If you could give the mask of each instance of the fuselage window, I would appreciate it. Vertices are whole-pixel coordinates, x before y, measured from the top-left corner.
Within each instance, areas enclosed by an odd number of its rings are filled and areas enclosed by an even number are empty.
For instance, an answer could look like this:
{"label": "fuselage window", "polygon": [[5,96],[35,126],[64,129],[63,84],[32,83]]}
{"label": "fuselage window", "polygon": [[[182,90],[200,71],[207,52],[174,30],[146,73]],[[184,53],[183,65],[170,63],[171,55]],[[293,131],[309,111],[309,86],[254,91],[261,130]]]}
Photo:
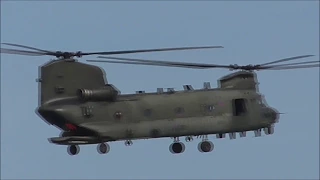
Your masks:
{"label": "fuselage window", "polygon": [[208,105],[207,108],[208,111],[211,112],[215,109],[213,105]]}
{"label": "fuselage window", "polygon": [[118,111],[114,113],[114,118],[118,120],[120,120],[122,117],[122,113],[119,111]]}
{"label": "fuselage window", "polygon": [[145,109],[144,112],[144,116],[149,117],[151,116],[152,112],[152,110],[150,109]]}
{"label": "fuselage window", "polygon": [[233,100],[234,116],[239,116],[244,115],[247,111],[245,99],[235,99]]}
{"label": "fuselage window", "polygon": [[179,107],[175,109],[175,113],[177,114],[181,114],[184,113],[184,108],[180,107]]}

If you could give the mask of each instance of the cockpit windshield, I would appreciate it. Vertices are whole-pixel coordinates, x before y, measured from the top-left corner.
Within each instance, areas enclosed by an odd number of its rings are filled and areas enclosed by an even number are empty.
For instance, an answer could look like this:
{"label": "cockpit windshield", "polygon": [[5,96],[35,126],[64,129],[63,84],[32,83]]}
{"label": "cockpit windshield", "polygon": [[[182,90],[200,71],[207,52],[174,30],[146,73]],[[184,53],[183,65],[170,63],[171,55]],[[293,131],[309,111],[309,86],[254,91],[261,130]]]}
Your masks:
{"label": "cockpit windshield", "polygon": [[252,102],[264,107],[268,106],[267,105],[266,101],[265,100],[265,99],[260,96],[258,97],[257,97],[253,99],[252,98]]}

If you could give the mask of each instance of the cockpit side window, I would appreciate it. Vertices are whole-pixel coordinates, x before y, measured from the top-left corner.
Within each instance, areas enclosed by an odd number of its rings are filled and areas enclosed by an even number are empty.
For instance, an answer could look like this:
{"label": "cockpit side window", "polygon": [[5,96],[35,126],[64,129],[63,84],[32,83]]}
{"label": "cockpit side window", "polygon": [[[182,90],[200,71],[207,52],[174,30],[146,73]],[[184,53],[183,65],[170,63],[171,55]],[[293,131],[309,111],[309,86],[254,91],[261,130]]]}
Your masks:
{"label": "cockpit side window", "polygon": [[247,113],[246,100],[241,98],[242,99],[234,99],[233,102],[233,111],[234,116],[239,116],[243,115]]}

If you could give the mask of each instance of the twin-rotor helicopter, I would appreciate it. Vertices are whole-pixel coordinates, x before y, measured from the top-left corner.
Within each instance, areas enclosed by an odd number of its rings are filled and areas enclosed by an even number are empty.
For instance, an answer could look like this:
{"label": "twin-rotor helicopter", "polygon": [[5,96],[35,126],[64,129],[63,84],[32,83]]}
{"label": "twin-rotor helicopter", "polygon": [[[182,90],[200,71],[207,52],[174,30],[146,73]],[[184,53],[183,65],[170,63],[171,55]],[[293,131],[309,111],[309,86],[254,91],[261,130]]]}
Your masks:
{"label": "twin-rotor helicopter", "polygon": [[108,142],[117,141],[124,141],[126,146],[132,145],[132,140],[172,137],[174,142],[168,147],[171,153],[177,154],[185,152],[185,146],[179,137],[184,137],[187,142],[192,141],[195,136],[203,138],[198,145],[198,150],[203,153],[210,152],[214,149],[213,143],[208,139],[208,135],[215,134],[217,138],[225,138],[228,133],[230,139],[236,139],[236,132],[242,137],[246,137],[246,132],[253,131],[256,136],[261,136],[263,130],[266,135],[274,133],[274,124],[278,121],[280,113],[275,109],[267,105],[263,95],[258,92],[258,83],[255,70],[280,70],[319,67],[319,61],[313,61],[279,64],[285,62],[313,56],[306,55],[287,58],[257,65],[222,65],[139,59],[102,56],[97,57],[110,60],[86,60],[90,62],[128,64],[202,69],[225,68],[238,71],[225,76],[218,80],[218,87],[212,89],[209,82],[205,82],[202,89],[195,89],[190,85],[184,85],[184,90],[158,88],[156,92],[150,92],[138,91],[134,94],[123,94],[112,84],[108,83],[103,69],[97,66],[79,62],[73,57],[80,57],[88,55],[104,55],[127,54],[151,52],[222,48],[222,46],[186,47],[100,52],[85,53],[81,52],[74,53],[70,52],[50,51],[17,44],[2,43],[6,45],[29,49],[24,50],[1,48],[1,53],[35,56],[48,55],[58,57],[39,67],[39,105],[36,111],[37,115],[49,124],[53,125],[62,131],[59,137],[48,138],[51,143],[68,146],[68,154],[73,155],[79,154],[80,149],[79,145],[97,144],[97,151],[101,154],[106,154],[111,150]]}

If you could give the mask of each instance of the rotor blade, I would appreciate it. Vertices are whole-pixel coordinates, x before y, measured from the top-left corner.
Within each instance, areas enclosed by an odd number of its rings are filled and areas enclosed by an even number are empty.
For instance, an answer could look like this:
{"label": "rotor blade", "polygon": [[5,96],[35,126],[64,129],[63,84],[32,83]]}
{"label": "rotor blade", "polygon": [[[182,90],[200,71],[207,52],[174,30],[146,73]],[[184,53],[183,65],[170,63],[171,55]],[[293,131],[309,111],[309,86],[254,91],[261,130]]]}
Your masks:
{"label": "rotor blade", "polygon": [[270,62],[258,65],[261,66],[263,66],[277,63],[282,62],[289,61],[297,59],[309,57],[313,56],[315,55],[301,55],[303,56],[298,56],[286,58]]}
{"label": "rotor blade", "polygon": [[[140,59],[128,58],[110,57],[102,56],[98,56],[98,58],[112,59],[114,60],[127,61],[136,62],[149,63],[158,65],[160,64],[164,64],[168,66],[174,66],[178,65],[181,66],[185,66],[197,68],[231,68],[231,66],[227,65],[221,65],[211,64],[195,63],[179,62],[169,61],[151,60]],[[97,62],[99,61],[94,61]]]}
{"label": "rotor blade", "polygon": [[320,64],[316,64],[314,65],[307,65],[293,66],[279,67],[270,68],[262,69],[263,70],[280,70],[293,69],[308,68],[316,67],[320,67]]}
{"label": "rotor blade", "polygon": [[279,67],[285,66],[298,65],[309,64],[316,63],[320,63],[320,61],[306,61],[306,62],[292,63],[278,65],[264,66],[263,67],[263,68],[268,67],[266,68]]}
{"label": "rotor blade", "polygon": [[122,64],[126,64],[130,65],[128,64],[135,65],[147,65],[156,66],[173,67],[188,68],[199,69],[207,69],[204,67],[197,67],[182,65],[176,65],[162,64],[144,62],[137,62],[121,61],[116,61],[100,60],[87,60],[85,61],[92,62],[100,62],[107,63]]}
{"label": "rotor blade", "polygon": [[6,44],[4,45],[19,47],[33,50],[40,51],[40,52],[53,53],[52,51],[49,51],[36,48],[28,46],[16,44],[10,43],[0,43],[2,44]]}
{"label": "rotor blade", "polygon": [[172,48],[168,48],[150,49],[132,50],[121,51],[117,51],[101,52],[83,53],[81,54],[84,55],[106,55],[123,54],[139,53],[148,52],[152,52],[169,51],[187,50],[205,49],[218,48],[224,48],[221,46],[203,46],[201,47],[186,47]]}
{"label": "rotor blade", "polygon": [[11,49],[1,48],[1,53],[10,54],[26,55],[33,56],[39,56],[46,55],[46,53],[38,52],[29,51],[19,50]]}
{"label": "rotor blade", "polygon": [[[80,51],[76,52],[70,52],[54,51],[50,51],[36,48],[28,46],[10,43],[1,43],[10,46],[12,46],[29,49],[44,53],[46,53],[42,55],[50,55],[55,56],[59,58],[63,58],[65,59],[75,57],[73,56],[79,57],[87,55],[102,55],[123,54],[137,53],[148,52],[152,52],[167,51],[188,50],[202,49],[219,48],[224,48],[221,46],[209,46],[191,47],[187,47],[169,48],[149,49],[134,50],[118,51],[95,52],[85,53]],[[26,51],[22,50],[15,50],[11,49],[13,50],[4,50],[1,52],[6,53],[12,54],[29,55],[35,55],[37,52]]]}

